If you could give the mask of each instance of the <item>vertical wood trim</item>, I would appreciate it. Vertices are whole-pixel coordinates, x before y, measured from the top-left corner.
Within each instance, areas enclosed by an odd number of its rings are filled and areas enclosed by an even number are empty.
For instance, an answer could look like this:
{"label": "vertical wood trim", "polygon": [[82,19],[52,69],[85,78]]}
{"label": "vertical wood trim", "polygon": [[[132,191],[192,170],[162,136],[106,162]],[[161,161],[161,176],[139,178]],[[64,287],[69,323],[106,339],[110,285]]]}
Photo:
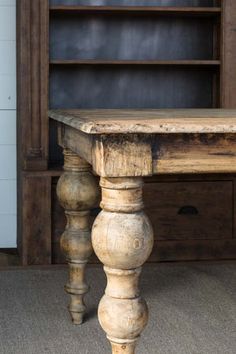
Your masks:
{"label": "vertical wood trim", "polygon": [[48,0],[19,0],[17,3],[17,70],[18,122],[18,149],[20,152],[19,161],[20,159],[20,168],[24,170],[43,170],[47,169],[48,159],[48,118],[47,114],[48,104],[48,60],[49,62],[48,47],[49,17]]}
{"label": "vertical wood trim", "polygon": [[21,200],[23,201],[22,212],[21,234],[23,237],[18,240],[19,251],[21,256],[21,261],[23,265],[38,264],[51,264],[51,177],[42,175],[36,172],[37,173],[24,173],[22,176]]}
{"label": "vertical wood trim", "polygon": [[221,59],[222,63],[221,74],[221,108],[236,108],[236,0],[222,0],[222,22],[221,26],[222,30],[221,35]]}
{"label": "vertical wood trim", "polygon": [[49,126],[47,113],[48,107],[48,73],[49,67],[48,63],[49,59],[48,51],[49,31],[49,4],[48,0],[17,0],[17,114],[17,150],[18,154],[17,163],[18,167],[17,210],[17,246],[21,257],[21,261],[24,265],[33,264],[51,264],[51,179],[50,175],[43,175],[43,170],[47,170],[48,166],[48,148]]}
{"label": "vertical wood trim", "polygon": [[[213,31],[213,59],[215,60],[219,60],[220,56],[220,48],[221,28],[221,23],[220,19],[217,18],[215,21]],[[220,105],[220,69],[218,72],[218,70],[214,72],[213,77],[213,81],[212,100],[212,108],[218,108]]]}

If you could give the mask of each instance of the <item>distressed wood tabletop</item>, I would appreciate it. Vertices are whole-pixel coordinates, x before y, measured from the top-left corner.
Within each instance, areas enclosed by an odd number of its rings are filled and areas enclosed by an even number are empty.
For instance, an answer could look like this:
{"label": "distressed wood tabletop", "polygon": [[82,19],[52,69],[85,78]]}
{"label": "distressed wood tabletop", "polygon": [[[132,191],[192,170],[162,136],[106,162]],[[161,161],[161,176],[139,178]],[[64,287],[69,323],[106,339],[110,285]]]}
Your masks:
{"label": "distressed wood tabletop", "polygon": [[134,133],[236,133],[236,110],[218,109],[150,109],[149,110],[143,109],[133,110],[135,109],[95,109],[83,110],[77,109],[75,110],[53,110],[49,111],[49,116],[63,123],[88,134],[115,134],[119,133],[123,134]]}

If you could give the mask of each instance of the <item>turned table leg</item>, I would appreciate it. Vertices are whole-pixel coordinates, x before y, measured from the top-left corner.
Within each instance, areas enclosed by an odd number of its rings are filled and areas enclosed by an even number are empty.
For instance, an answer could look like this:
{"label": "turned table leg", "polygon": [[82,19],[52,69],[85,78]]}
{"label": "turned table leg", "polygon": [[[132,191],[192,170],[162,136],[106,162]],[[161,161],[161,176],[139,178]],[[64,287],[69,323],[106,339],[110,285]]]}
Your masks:
{"label": "turned table leg", "polygon": [[83,316],[85,312],[84,297],[88,290],[88,286],[85,281],[85,266],[92,252],[91,235],[89,224],[90,209],[96,205],[98,201],[99,191],[96,180],[92,174],[90,165],[73,152],[68,149],[64,149],[64,172],[58,182],[57,189],[57,193],[60,203],[65,210],[67,221],[66,229],[61,238],[61,247],[69,263],[69,280],[65,287],[65,289],[71,298],[69,309],[74,324],[81,324],[83,321]]}
{"label": "turned table leg", "polygon": [[101,204],[102,210],[95,220],[92,230],[92,241],[95,253],[104,265],[104,269],[107,277],[107,285],[105,293],[99,304],[98,314],[100,323],[111,343],[113,354],[134,354],[137,340],[140,334],[147,323],[148,317],[148,311],[146,303],[139,295],[138,281],[141,270],[141,265],[146,261],[150,254],[153,246],[153,230],[148,218],[143,211],[142,192],[142,178],[101,178],[100,184],[102,188],[102,200]]}

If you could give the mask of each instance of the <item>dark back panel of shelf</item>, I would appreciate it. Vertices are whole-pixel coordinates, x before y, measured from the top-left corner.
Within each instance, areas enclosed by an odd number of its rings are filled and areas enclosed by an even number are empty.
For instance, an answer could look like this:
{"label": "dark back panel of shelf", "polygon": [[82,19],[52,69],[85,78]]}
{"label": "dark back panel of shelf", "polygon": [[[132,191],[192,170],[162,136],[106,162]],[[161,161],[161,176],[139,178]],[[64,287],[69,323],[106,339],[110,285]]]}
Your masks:
{"label": "dark back panel of shelf", "polygon": [[50,0],[50,5],[79,5],[84,6],[88,5],[95,6],[101,5],[99,6],[201,6],[205,7],[210,6],[214,6],[214,0]]}
{"label": "dark back panel of shelf", "polygon": [[82,15],[76,14],[54,14],[51,19],[50,32],[50,55],[51,59],[109,59],[143,60],[198,59],[212,59],[213,53],[213,20],[208,18],[155,17],[141,16],[135,17],[127,15],[117,16],[113,15],[91,14]]}
{"label": "dark back panel of shelf", "polygon": [[65,67],[62,66],[58,67],[54,67],[50,76],[50,104],[51,108],[155,108],[164,108],[171,107],[176,108],[187,107],[211,107],[212,103],[212,72],[201,69],[186,69],[174,67],[139,67],[125,66],[121,67],[117,66],[97,66]]}

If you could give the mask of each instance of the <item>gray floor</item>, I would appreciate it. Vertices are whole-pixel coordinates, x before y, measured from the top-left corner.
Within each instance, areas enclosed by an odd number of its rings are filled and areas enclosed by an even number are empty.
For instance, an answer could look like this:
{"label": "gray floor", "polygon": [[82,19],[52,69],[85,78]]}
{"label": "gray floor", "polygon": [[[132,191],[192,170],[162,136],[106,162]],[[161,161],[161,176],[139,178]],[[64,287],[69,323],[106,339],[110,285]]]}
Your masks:
{"label": "gray floor", "polygon": [[[145,267],[141,281],[144,295],[147,300],[150,311],[150,321],[138,345],[137,354],[236,354],[236,263],[184,264],[162,264]],[[4,270],[0,272],[0,354],[7,354],[98,354],[110,354],[110,349],[96,318],[96,309],[105,285],[105,278],[100,267],[89,267],[88,272],[88,280],[92,287],[87,299],[88,312],[87,319],[83,326],[72,326],[66,309],[67,297],[64,293],[63,286],[67,277],[67,269],[52,269]]]}

